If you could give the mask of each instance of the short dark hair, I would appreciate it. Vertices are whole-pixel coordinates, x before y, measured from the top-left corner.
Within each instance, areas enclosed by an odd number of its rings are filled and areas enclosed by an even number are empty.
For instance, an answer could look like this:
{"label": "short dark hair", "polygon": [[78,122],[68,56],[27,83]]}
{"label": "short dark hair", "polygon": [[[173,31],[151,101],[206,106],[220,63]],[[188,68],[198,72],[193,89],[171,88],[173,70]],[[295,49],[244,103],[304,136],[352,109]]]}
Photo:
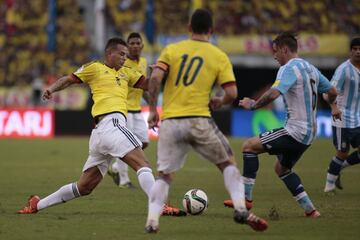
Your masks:
{"label": "short dark hair", "polygon": [[190,23],[192,30],[193,33],[201,34],[205,34],[209,32],[212,27],[213,29],[213,24],[212,15],[210,11],[206,9],[200,8],[195,10],[191,17]]}
{"label": "short dark hair", "polygon": [[141,35],[137,32],[133,32],[129,34],[127,40],[128,43],[130,40],[130,39],[135,38],[139,38],[141,41],[142,39]]}
{"label": "short dark hair", "polygon": [[292,32],[282,32],[274,39],[272,43],[277,45],[281,47],[286,46],[290,49],[291,52],[297,52],[298,48],[297,37],[296,39],[296,34]]}
{"label": "short dark hair", "polygon": [[105,48],[105,50],[112,49],[112,48],[116,48],[118,44],[122,45],[127,46],[127,43],[122,39],[118,37],[113,37],[115,38],[110,38],[107,42]]}
{"label": "short dark hair", "polygon": [[355,46],[360,46],[360,37],[356,37],[352,39],[350,43],[350,50]]}

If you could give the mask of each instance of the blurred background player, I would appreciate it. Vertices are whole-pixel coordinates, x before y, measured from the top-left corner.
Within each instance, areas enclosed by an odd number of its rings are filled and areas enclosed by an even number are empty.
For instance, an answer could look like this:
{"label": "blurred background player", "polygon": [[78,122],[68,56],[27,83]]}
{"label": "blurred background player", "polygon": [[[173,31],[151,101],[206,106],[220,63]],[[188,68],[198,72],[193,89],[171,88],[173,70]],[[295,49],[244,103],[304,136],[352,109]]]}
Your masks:
{"label": "blurred background player", "polygon": [[148,196],[151,188],[154,183],[154,178],[149,164],[141,147],[141,141],[130,131],[126,127],[126,121],[127,107],[126,102],[128,86],[142,88],[146,88],[147,82],[145,78],[142,74],[127,67],[122,66],[126,60],[127,50],[126,42],[119,38],[113,38],[108,40],[105,49],[105,62],[94,61],[84,65],[72,74],[60,78],[43,93],[43,99],[51,99],[54,92],[60,91],[74,84],[87,83],[91,89],[94,103],[92,108],[92,112],[96,125],[91,134],[89,145],[89,156],[83,168],[83,172],[78,181],[63,186],[57,191],[42,199],[35,195],[30,197],[28,201],[28,205],[18,212],[22,214],[30,214],[51,206],[63,203],[82,196],[89,195],[101,181],[106,173],[110,163],[114,157],[122,159],[134,169],[137,173],[138,179],[141,187]]}
{"label": "blurred background player", "polygon": [[[141,99],[143,95],[143,89],[129,87],[127,102],[128,112],[126,125],[128,129],[134,133],[138,137],[142,143],[142,148],[144,149],[148,146],[149,140],[148,133],[148,129],[145,120],[141,113]],[[143,76],[147,77],[147,62],[145,58],[141,57],[141,52],[144,46],[140,33],[134,32],[129,35],[127,40],[128,50],[128,57],[124,64],[124,66],[131,68],[136,71],[140,72]],[[108,173],[113,179],[115,184],[120,187],[127,188],[134,188],[134,186],[131,182],[129,178],[128,171],[128,165],[120,159],[115,159],[115,161],[110,167]]]}
{"label": "blurred background player", "polygon": [[[280,178],[284,183],[295,199],[304,210],[307,217],[317,218],[321,215],[315,208],[304,188],[300,178],[292,169],[295,164],[310,145],[314,139],[316,134],[316,112],[318,93],[327,93],[331,104],[335,101],[337,94],[335,87],[332,87],[327,78],[321,74],[319,70],[306,61],[298,57],[297,51],[298,47],[297,40],[293,34],[289,33],[282,33],[276,37],[273,43],[273,56],[278,61],[281,66],[277,75],[276,80],[271,88],[267,91],[256,101],[246,97],[241,100],[238,105],[246,109],[254,110],[265,106],[273,101],[281,95],[283,95],[286,108],[287,119],[283,128],[274,129],[263,133],[258,136],[246,140],[243,145],[243,151],[244,169],[243,176],[245,187],[246,200],[250,202],[253,200],[252,193],[259,165],[258,154],[266,152],[272,155],[277,155],[277,161],[275,167],[275,171]],[[333,104],[332,113],[334,117],[339,118],[342,113],[337,109],[336,104]],[[230,205],[231,201],[225,201],[224,205]]]}
{"label": "blurred background player", "polygon": [[[340,181],[340,173],[343,168],[360,163],[360,37],[355,37],[350,43],[350,58],[339,66],[336,70],[331,82],[336,88],[339,93],[337,100],[337,104],[342,112],[342,119],[337,121],[332,121],[333,139],[333,143],[336,150],[336,154],[330,162],[327,174],[326,183],[324,190],[326,192],[331,192],[337,187],[342,190],[342,185]],[[358,150],[353,151],[349,156],[350,145]]]}
{"label": "blurred background player", "polygon": [[[197,9],[192,15],[189,30],[191,34],[190,39],[169,45],[163,50],[151,75],[149,86],[149,97],[150,113],[148,121],[150,128],[157,125],[159,118],[157,110],[157,100],[164,77],[168,73],[164,88],[163,113],[157,149],[157,163],[159,175],[151,191],[148,216],[145,228],[146,233],[156,233],[159,228],[159,220],[162,208],[167,198],[170,186],[175,172],[182,168],[188,151],[192,148],[203,157],[216,165],[223,174],[225,185],[235,205],[234,220],[238,223],[247,224],[257,231],[264,231],[267,227],[266,221],[248,212],[245,206],[244,189],[240,173],[235,164],[235,160],[229,142],[217,127],[210,114],[209,106],[213,109],[217,109],[226,104],[230,104],[237,98],[237,89],[231,63],[227,55],[208,41],[213,31],[213,20],[210,12],[204,9]],[[216,83],[224,88],[224,96],[209,98],[212,87]]]}

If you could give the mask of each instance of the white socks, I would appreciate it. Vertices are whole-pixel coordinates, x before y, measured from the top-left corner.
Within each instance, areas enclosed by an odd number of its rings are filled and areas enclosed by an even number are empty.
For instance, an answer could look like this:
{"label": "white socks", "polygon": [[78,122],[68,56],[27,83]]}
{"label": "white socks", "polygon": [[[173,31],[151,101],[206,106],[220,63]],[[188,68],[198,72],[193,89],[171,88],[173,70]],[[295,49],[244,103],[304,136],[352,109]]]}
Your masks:
{"label": "white socks", "polygon": [[138,180],[140,185],[143,190],[147,195],[150,200],[150,192],[155,182],[155,180],[151,169],[147,167],[141,167],[137,172]]}
{"label": "white socks", "polygon": [[246,211],[244,191],[244,185],[242,179],[242,177],[238,169],[235,165],[229,165],[223,170],[224,180],[225,186],[228,191],[230,195],[234,205],[234,209],[235,209],[241,212]]}
{"label": "white socks", "polygon": [[325,187],[324,192],[328,192],[332,191],[336,188],[335,183],[338,177],[338,175],[334,175],[329,173],[327,173],[327,178]]}
{"label": "white socks", "polygon": [[55,192],[40,200],[37,205],[37,209],[39,210],[56,205],[62,203],[64,203],[75,198],[77,198],[81,196],[78,190],[77,185],[76,183],[72,183],[67,185],[62,186],[59,190]]}
{"label": "white socks", "polygon": [[151,222],[152,224],[157,225],[159,224],[159,218],[162,212],[163,207],[167,199],[169,190],[169,184],[165,181],[162,179],[157,179],[154,184],[151,190],[150,196],[149,207],[148,212],[147,225]]}
{"label": "white socks", "polygon": [[112,169],[119,173],[120,179],[120,183],[118,184],[123,185],[127,183],[130,182],[129,176],[128,173],[128,165],[120,159],[116,158],[115,161],[112,166]]}

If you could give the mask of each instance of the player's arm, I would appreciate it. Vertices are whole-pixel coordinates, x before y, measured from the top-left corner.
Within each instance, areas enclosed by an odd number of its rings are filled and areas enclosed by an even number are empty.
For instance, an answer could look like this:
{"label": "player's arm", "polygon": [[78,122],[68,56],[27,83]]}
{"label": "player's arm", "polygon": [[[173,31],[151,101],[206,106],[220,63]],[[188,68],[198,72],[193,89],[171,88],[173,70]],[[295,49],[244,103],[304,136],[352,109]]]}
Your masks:
{"label": "player's arm", "polygon": [[153,70],[149,81],[148,96],[148,101],[150,113],[149,112],[148,122],[149,128],[152,128],[156,126],[159,120],[159,116],[156,108],[157,106],[158,95],[159,95],[161,87],[161,83],[165,75],[165,71],[162,68],[158,67]]}
{"label": "player's arm", "polygon": [[70,75],[64,76],[60,78],[44,91],[42,96],[43,100],[48,100],[52,98],[52,93],[63,90],[73,84],[78,83],[82,83],[79,79],[75,77],[76,76],[72,74]]}
{"label": "player's arm", "polygon": [[141,75],[141,76],[133,87],[135,88],[139,88],[144,90],[144,91],[148,90],[148,79],[144,77],[146,76]]}
{"label": "player's arm", "polygon": [[318,91],[324,94],[322,94],[324,99],[330,106],[333,119],[340,119],[341,121],[341,116],[342,114],[340,110],[337,105],[336,100],[338,93],[336,88],[336,84],[332,85],[331,85],[326,77],[319,72],[319,82]]}
{"label": "player's arm", "polygon": [[209,104],[210,108],[214,110],[220,108],[221,106],[233,103],[237,97],[237,87],[235,82],[229,82],[231,83],[226,83],[222,85],[222,87],[224,91],[224,95],[220,97],[218,96],[212,97]]}
{"label": "player's arm", "polygon": [[249,110],[254,110],[265,106],[272,102],[278,97],[279,97],[281,93],[278,89],[274,88],[271,88],[268,90],[256,101],[252,99],[246,97],[239,101],[239,106]]}
{"label": "player's arm", "polygon": [[147,91],[143,91],[143,95],[142,96],[144,100],[145,100],[148,105],[149,103],[150,100],[149,99],[150,95],[149,97],[149,92]]}

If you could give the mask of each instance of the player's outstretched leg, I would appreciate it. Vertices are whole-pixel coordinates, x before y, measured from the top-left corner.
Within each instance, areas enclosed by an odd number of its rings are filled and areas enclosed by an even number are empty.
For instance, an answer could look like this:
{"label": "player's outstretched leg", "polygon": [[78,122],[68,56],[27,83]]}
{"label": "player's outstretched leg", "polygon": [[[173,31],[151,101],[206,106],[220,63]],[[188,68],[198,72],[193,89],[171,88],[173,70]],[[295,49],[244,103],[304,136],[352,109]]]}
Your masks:
{"label": "player's outstretched leg", "polygon": [[34,195],[29,198],[27,206],[18,211],[18,213],[23,214],[28,214],[37,213],[38,211],[48,207],[67,202],[75,198],[80,197],[80,194],[76,183],[72,183],[63,186],[57,191],[42,199],[41,200],[39,196],[35,195]]}
{"label": "player's outstretched leg", "polygon": [[303,208],[305,212],[305,216],[309,217],[316,218],[320,216],[320,214],[315,208],[307,193],[306,193],[299,177],[295,172],[291,172],[291,171],[279,176],[280,178],[285,184],[288,189],[292,194],[295,200],[297,201],[301,208]]}
{"label": "player's outstretched leg", "polygon": [[38,212],[37,205],[40,200],[40,197],[36,195],[31,195],[28,200],[27,205],[18,211],[19,214],[34,214]]}

